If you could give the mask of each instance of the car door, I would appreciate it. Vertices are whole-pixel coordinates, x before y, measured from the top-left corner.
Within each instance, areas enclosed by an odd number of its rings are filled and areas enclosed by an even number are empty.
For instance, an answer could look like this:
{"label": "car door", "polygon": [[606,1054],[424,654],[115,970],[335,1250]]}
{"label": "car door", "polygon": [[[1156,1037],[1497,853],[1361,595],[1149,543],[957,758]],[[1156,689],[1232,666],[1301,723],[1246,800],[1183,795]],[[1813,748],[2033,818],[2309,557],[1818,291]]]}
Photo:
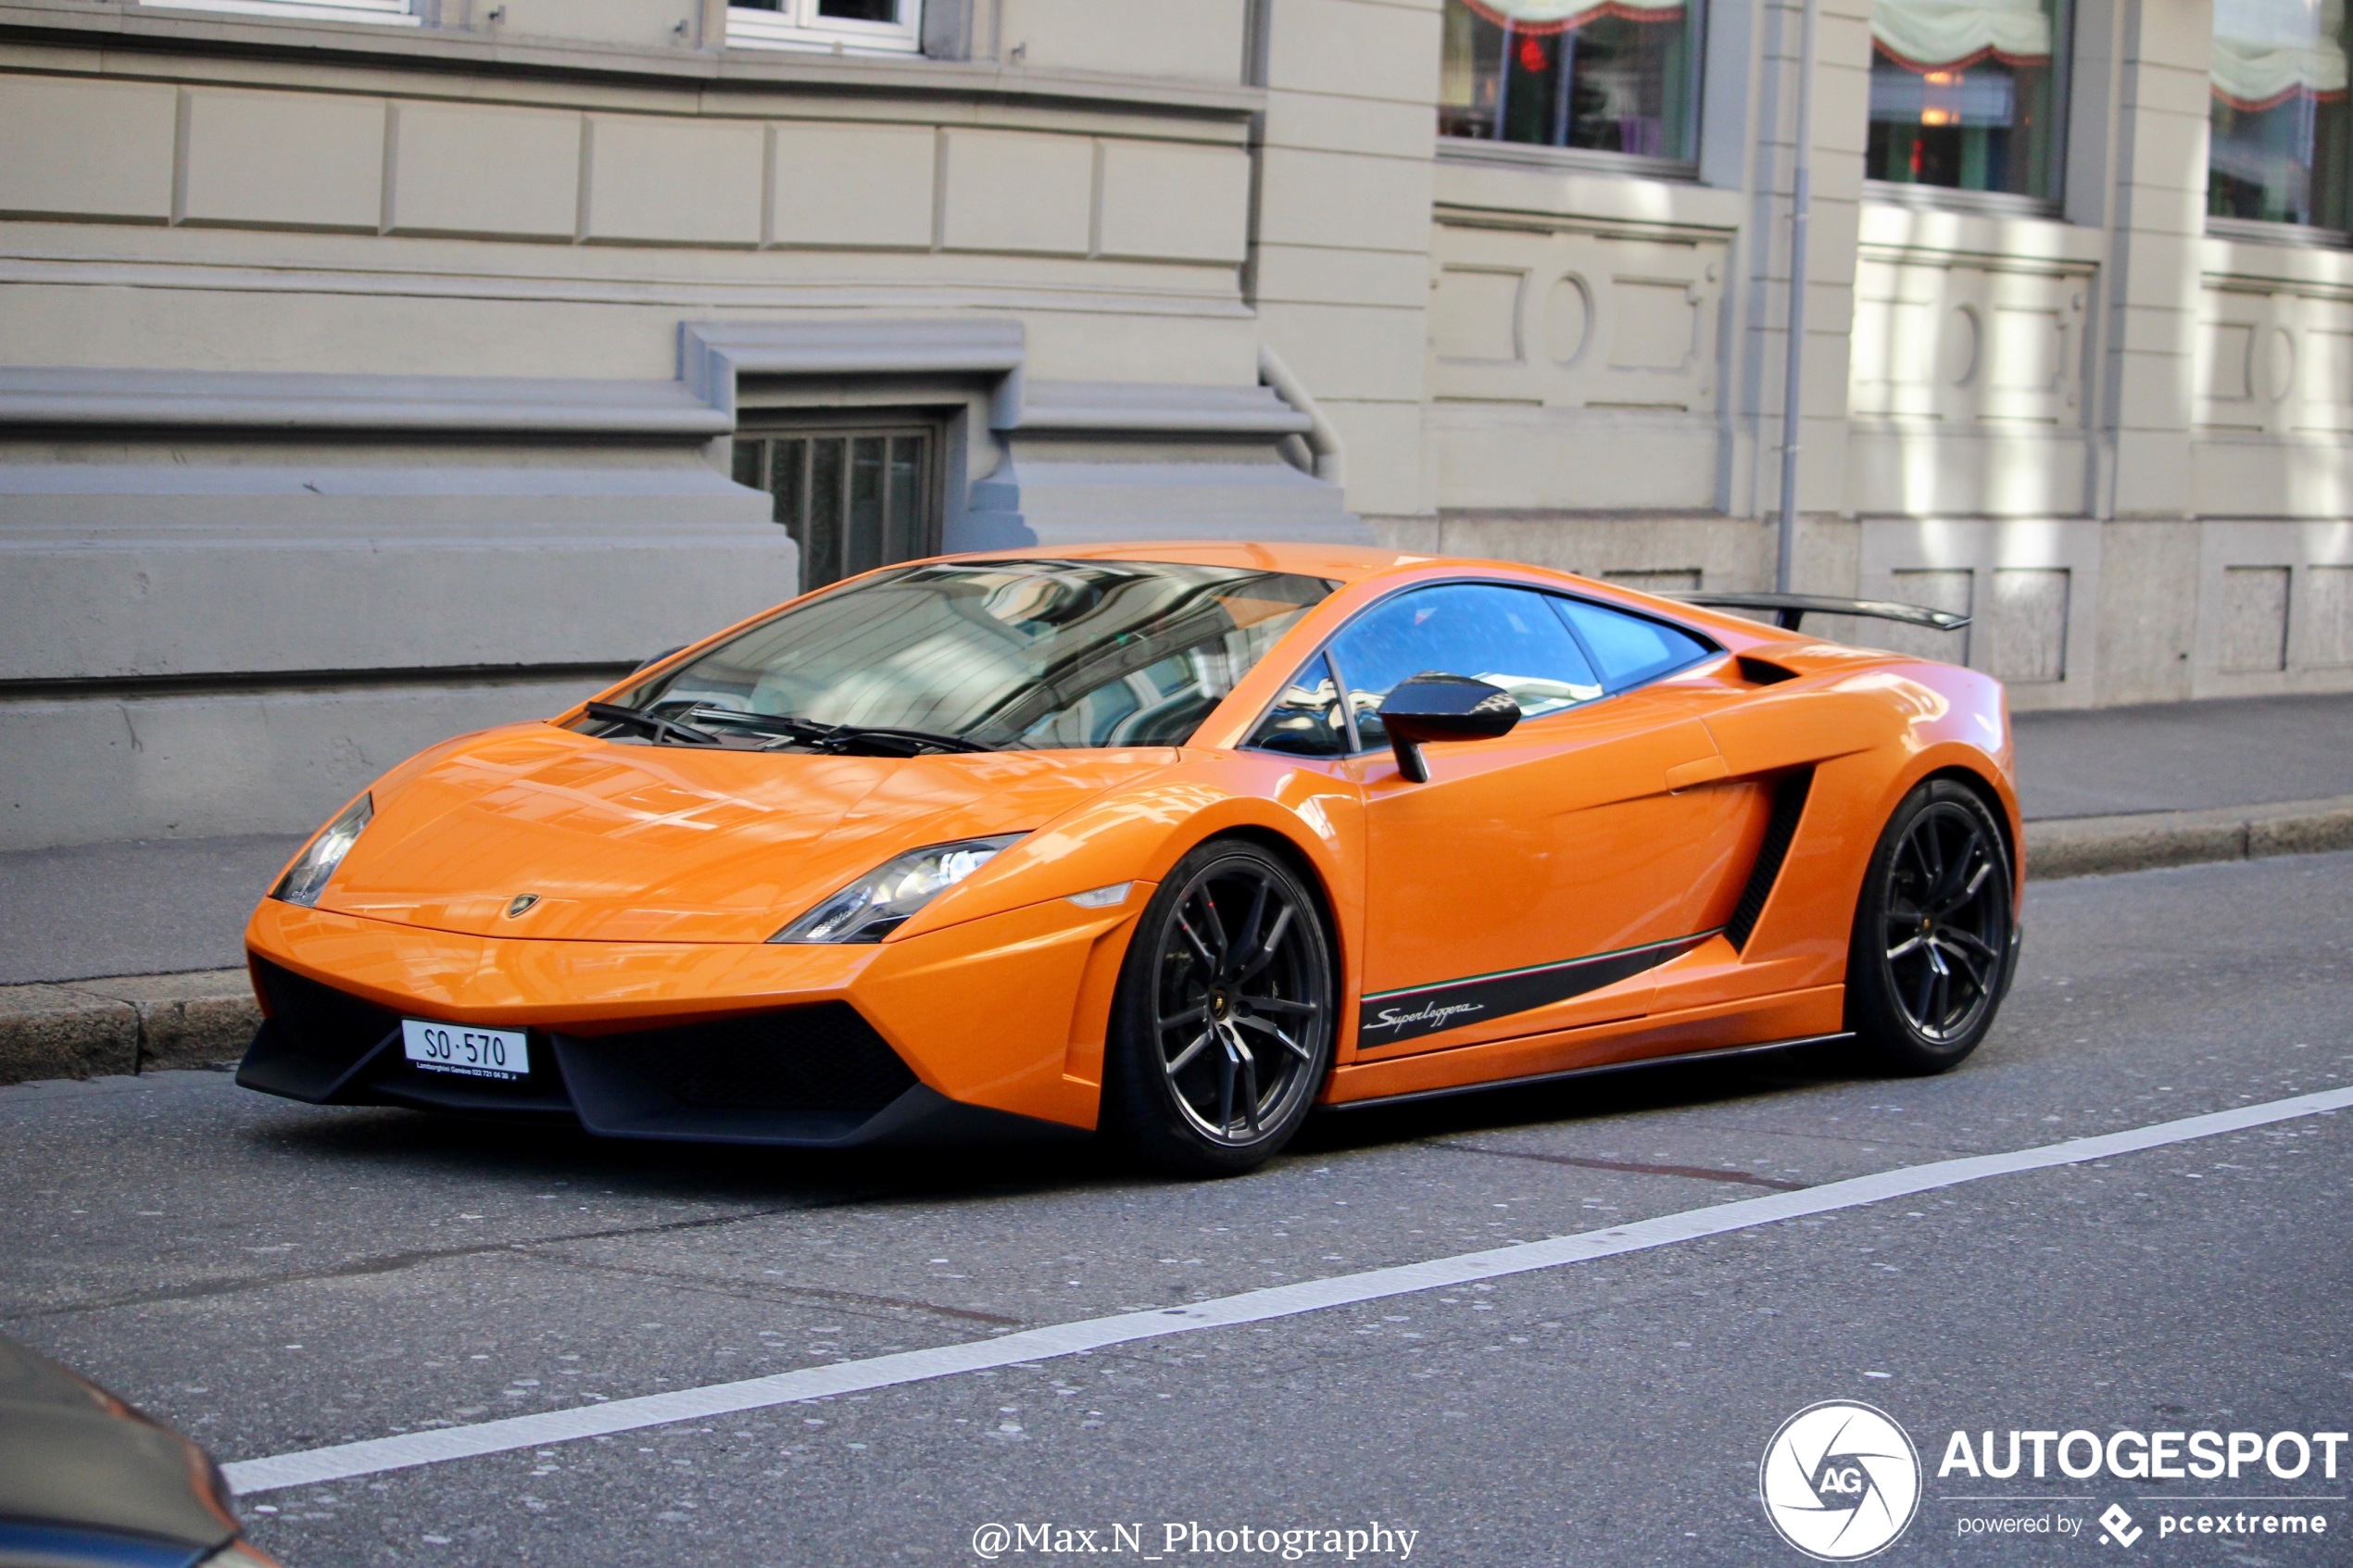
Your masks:
{"label": "car door", "polygon": [[[1364,790],[1367,873],[1359,1050],[1378,1055],[1432,1048],[1641,1015],[1655,986],[1649,972],[1701,943],[1737,894],[1741,843],[1756,815],[1745,791],[1705,787],[1724,767],[1700,713],[1705,699],[1658,678],[1716,651],[1685,633],[1642,638],[1642,629],[1603,624],[1598,651],[1572,629],[1567,600],[1501,583],[1456,583],[1407,589],[1361,614],[1329,646],[1356,727],[1353,772]],[[1506,737],[1427,747],[1430,781],[1416,785],[1399,775],[1377,711],[1398,681],[1430,671],[1473,676],[1511,691],[1526,717]]]}

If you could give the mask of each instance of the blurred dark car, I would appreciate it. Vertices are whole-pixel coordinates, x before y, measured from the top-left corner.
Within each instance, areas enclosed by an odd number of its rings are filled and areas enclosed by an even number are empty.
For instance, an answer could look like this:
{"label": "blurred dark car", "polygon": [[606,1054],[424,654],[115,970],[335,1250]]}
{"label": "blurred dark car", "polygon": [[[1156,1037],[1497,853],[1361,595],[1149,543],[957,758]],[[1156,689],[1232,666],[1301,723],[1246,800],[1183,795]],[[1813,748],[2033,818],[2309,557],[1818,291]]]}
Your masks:
{"label": "blurred dark car", "polygon": [[274,1561],[244,1541],[226,1481],[206,1450],[62,1366],[0,1337],[0,1568],[276,1568]]}

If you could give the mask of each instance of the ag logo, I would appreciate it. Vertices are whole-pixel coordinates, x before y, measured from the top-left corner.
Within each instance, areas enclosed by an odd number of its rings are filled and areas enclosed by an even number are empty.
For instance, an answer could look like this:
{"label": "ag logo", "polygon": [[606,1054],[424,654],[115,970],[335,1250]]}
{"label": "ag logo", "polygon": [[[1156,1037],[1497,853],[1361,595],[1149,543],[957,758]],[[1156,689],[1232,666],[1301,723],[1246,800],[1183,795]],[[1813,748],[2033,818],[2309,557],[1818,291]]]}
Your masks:
{"label": "ag logo", "polygon": [[1788,1544],[1820,1562],[1849,1562],[1869,1557],[1899,1539],[1915,1514],[1920,1493],[1920,1461],[1908,1437],[1893,1419],[1870,1406],[1846,1401],[1825,1401],[1791,1416],[1773,1436],[1760,1467],[1760,1494],[1769,1520]]}

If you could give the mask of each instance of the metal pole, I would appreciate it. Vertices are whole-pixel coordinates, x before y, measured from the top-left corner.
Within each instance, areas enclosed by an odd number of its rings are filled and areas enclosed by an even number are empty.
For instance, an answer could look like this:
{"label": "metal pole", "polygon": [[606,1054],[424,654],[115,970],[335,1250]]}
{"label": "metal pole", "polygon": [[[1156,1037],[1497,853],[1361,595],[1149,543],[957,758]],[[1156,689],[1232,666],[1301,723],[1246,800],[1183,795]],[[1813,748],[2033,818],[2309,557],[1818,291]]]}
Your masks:
{"label": "metal pole", "polygon": [[1552,145],[1567,147],[1573,111],[1573,73],[1577,51],[1577,31],[1571,28],[1558,34],[1556,67],[1557,72],[1557,90],[1555,121]]}
{"label": "metal pole", "polygon": [[1777,592],[1792,592],[1796,539],[1798,466],[1801,427],[1811,154],[1811,102],[1815,68],[1818,0],[1804,0],[1796,114],[1783,423],[1776,580]]}
{"label": "metal pole", "polygon": [[1507,20],[1503,26],[1497,85],[1497,94],[1492,121],[1492,139],[1503,142],[1506,135],[1506,120],[1514,38],[1514,24]]}

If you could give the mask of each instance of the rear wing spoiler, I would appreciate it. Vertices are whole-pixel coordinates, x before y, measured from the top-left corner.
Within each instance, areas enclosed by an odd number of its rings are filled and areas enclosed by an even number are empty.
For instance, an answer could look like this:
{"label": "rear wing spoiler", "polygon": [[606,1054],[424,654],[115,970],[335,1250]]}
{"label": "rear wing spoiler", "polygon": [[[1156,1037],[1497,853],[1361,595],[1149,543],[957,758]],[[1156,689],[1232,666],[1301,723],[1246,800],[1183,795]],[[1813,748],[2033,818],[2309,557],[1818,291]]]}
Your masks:
{"label": "rear wing spoiler", "polygon": [[1897,602],[1798,594],[1765,592],[1686,592],[1666,596],[1697,607],[1770,614],[1773,623],[1783,629],[1796,632],[1807,613],[1832,614],[1884,620],[1942,631],[1957,631],[1970,625],[1970,616]]}

